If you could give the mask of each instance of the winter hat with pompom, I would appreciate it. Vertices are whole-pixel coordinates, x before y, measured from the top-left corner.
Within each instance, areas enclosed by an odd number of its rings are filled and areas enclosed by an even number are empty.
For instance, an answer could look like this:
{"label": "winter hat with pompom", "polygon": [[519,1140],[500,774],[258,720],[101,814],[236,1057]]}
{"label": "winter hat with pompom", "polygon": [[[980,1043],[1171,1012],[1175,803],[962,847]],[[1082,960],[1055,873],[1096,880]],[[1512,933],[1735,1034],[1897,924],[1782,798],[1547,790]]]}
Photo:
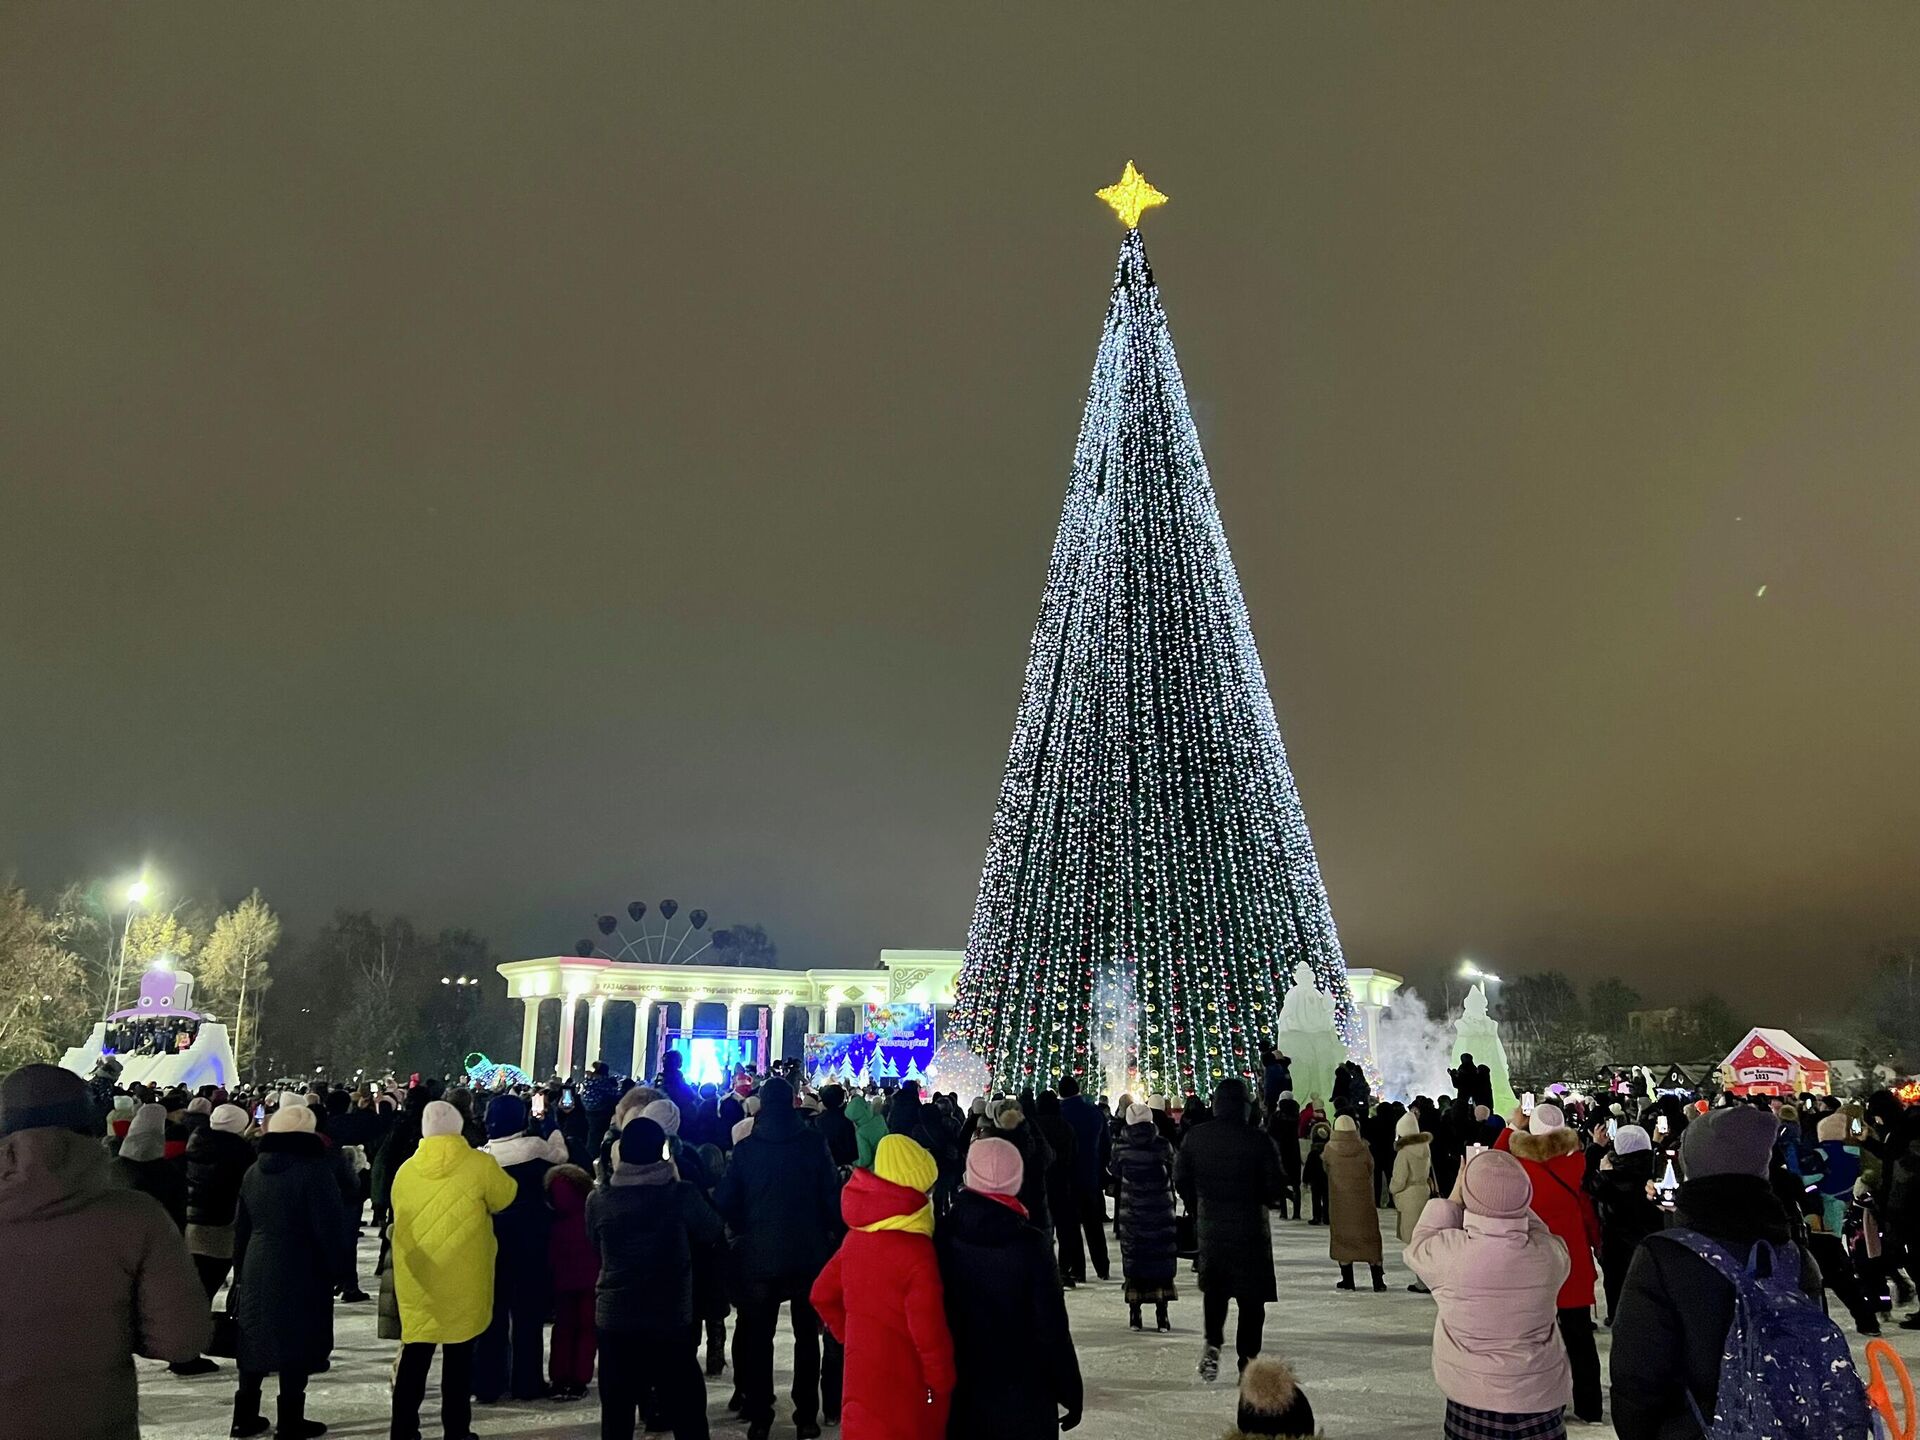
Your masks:
{"label": "winter hat with pompom", "polygon": [[1551,1103],[1541,1103],[1536,1106],[1529,1117],[1528,1128],[1530,1134],[1541,1135],[1566,1128],[1565,1124],[1564,1113],[1560,1107]]}
{"label": "winter hat with pompom", "polygon": [[244,1137],[251,1118],[243,1107],[228,1103],[218,1106],[212,1113],[209,1123],[212,1130]]}
{"label": "winter hat with pompom", "polygon": [[456,1107],[444,1100],[435,1100],[428,1103],[422,1112],[421,1129],[423,1139],[461,1135],[464,1129],[464,1118]]}
{"label": "winter hat with pompom", "polygon": [[1308,1437],[1316,1432],[1311,1408],[1298,1386],[1293,1371],[1283,1362],[1268,1355],[1250,1360],[1241,1375],[1237,1415],[1237,1429],[1245,1436]]}
{"label": "winter hat with pompom", "polygon": [[1008,1141],[990,1137],[975,1140],[967,1152],[964,1182],[966,1189],[990,1195],[1011,1196],[1019,1193],[1024,1175],[1024,1163],[1020,1151]]}
{"label": "winter hat with pompom", "polygon": [[1531,1180],[1521,1162],[1505,1151],[1485,1151],[1469,1157],[1464,1164],[1461,1182],[1462,1203],[1468,1213],[1485,1218],[1513,1219],[1526,1215],[1531,1203],[1533,1191]]}
{"label": "winter hat with pompom", "polygon": [[1644,1127],[1634,1124],[1625,1124],[1616,1128],[1613,1133],[1613,1148],[1617,1156],[1648,1151],[1651,1149],[1651,1139]]}

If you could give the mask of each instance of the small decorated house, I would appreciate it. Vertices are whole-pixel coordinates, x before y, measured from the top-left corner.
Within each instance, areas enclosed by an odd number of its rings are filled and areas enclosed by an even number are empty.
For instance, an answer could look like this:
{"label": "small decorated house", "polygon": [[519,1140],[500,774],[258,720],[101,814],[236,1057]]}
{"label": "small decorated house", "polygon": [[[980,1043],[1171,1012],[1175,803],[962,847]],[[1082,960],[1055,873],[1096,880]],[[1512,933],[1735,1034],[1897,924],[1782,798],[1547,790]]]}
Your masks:
{"label": "small decorated house", "polygon": [[1830,1066],[1787,1031],[1762,1027],[1753,1029],[1719,1065],[1724,1087],[1735,1095],[1827,1094],[1830,1086]]}

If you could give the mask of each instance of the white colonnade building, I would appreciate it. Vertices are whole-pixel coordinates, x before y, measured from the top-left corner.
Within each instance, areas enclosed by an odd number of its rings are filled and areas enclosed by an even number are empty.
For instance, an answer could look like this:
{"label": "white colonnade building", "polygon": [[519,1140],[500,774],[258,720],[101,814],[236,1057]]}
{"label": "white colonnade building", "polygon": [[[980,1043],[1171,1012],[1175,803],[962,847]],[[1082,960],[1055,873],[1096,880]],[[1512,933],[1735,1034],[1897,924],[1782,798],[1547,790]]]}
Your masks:
{"label": "white colonnade building", "polygon": [[[655,1074],[667,1036],[697,1029],[719,1035],[724,1014],[724,1034],[731,1048],[742,1038],[764,1034],[763,1061],[788,1059],[790,1019],[805,1015],[805,1033],[851,1033],[860,1028],[866,1004],[925,1003],[940,1012],[951,1006],[964,952],[935,950],[883,950],[875,967],[801,971],[618,961],[597,957],[554,957],[507,962],[497,967],[512,997],[524,1006],[519,1066],[534,1078],[572,1075],[603,1059],[614,1072],[643,1078]],[[634,1026],[630,1051],[614,1056],[603,1049],[607,1006],[632,1005]],[[539,1054],[542,1007],[550,1002],[558,1009],[558,1052],[550,1057]],[[576,1045],[582,1015],[585,1023],[584,1044]]]}

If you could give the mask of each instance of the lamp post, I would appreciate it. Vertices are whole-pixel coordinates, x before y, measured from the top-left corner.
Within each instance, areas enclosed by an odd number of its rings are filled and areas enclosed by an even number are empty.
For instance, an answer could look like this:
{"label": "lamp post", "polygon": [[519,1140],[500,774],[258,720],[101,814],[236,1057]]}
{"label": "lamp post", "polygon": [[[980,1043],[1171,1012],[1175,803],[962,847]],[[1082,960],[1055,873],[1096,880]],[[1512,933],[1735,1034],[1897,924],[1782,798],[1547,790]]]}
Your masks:
{"label": "lamp post", "polygon": [[102,1012],[102,1024],[106,1023],[113,1012],[119,1010],[125,974],[131,922],[136,908],[144,904],[153,890],[144,875],[125,886],[126,909],[117,963],[114,968],[113,983]]}

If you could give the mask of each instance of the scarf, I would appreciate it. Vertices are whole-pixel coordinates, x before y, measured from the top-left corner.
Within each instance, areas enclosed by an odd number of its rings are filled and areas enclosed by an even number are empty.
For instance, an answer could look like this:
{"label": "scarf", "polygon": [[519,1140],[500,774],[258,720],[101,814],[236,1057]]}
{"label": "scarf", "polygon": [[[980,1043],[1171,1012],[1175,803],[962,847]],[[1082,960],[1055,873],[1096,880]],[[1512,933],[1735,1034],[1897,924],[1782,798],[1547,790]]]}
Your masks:
{"label": "scarf", "polygon": [[919,1210],[906,1214],[888,1216],[870,1224],[856,1227],[862,1233],[873,1233],[887,1231],[906,1231],[932,1238],[935,1228],[935,1221],[933,1205],[930,1199]]}
{"label": "scarf", "polygon": [[616,1186],[634,1186],[663,1185],[671,1183],[677,1178],[673,1164],[669,1161],[664,1160],[636,1165],[622,1163],[616,1167],[610,1183]]}
{"label": "scarf", "polygon": [[1018,1200],[1017,1196],[985,1191],[969,1191],[1006,1207],[1024,1219],[1030,1218],[1028,1209]]}

